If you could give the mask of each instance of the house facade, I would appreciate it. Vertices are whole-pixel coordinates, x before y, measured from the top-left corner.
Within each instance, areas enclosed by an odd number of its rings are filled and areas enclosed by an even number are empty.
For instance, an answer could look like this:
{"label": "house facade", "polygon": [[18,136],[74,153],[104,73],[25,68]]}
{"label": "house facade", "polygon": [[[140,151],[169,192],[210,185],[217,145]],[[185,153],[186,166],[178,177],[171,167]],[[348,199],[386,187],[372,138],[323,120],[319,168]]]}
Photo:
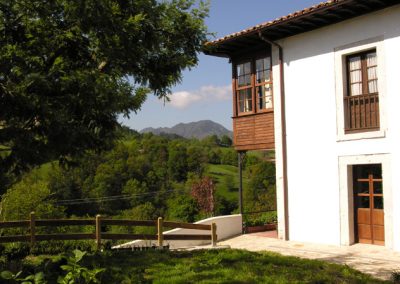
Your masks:
{"label": "house facade", "polygon": [[366,0],[338,0],[326,2],[208,43],[206,53],[216,56],[228,57],[232,65],[233,111],[234,142],[238,152],[260,149],[275,149],[278,217],[278,235],[280,239],[338,245],[351,245],[355,243],[364,243],[385,246],[390,249],[400,251],[400,180],[396,179],[400,171],[400,111],[396,110],[400,103],[400,1]]}

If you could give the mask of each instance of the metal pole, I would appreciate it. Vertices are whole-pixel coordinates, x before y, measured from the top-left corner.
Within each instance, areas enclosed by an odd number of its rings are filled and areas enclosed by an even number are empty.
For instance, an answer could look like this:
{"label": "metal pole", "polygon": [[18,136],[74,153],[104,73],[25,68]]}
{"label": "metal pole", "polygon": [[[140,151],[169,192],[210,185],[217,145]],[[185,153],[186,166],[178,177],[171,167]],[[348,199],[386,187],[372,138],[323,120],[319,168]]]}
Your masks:
{"label": "metal pole", "polygon": [[239,211],[242,216],[243,213],[243,191],[242,174],[242,168],[243,156],[244,152],[239,151],[238,153],[238,157],[239,175]]}

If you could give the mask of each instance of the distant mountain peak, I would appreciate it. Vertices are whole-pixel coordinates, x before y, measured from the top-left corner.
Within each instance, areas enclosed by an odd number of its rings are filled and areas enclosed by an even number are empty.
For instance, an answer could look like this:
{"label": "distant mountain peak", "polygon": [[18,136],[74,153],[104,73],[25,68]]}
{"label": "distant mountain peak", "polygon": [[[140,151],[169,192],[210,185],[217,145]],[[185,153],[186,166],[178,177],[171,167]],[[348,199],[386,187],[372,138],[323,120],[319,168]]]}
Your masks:
{"label": "distant mountain peak", "polygon": [[224,135],[229,135],[227,136],[232,137],[232,132],[227,129],[222,125],[210,120],[201,120],[201,121],[186,123],[179,123],[171,128],[167,127],[153,128],[151,127],[142,129],[139,133],[146,133],[150,132],[157,135],[164,133],[169,134],[175,134],[181,136],[185,138],[196,138],[201,139],[211,135],[216,135],[220,137]]}

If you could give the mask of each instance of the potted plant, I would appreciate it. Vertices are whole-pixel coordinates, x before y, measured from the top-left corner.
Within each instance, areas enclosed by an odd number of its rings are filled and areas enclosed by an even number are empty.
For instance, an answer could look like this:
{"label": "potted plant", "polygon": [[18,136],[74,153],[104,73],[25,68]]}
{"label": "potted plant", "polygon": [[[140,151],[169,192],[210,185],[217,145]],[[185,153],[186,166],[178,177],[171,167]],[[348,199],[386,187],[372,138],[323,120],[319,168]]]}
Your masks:
{"label": "potted plant", "polygon": [[267,231],[276,230],[277,225],[277,218],[276,211],[272,211],[270,212],[266,212],[255,218],[246,218],[244,222],[244,229],[245,233],[251,233]]}

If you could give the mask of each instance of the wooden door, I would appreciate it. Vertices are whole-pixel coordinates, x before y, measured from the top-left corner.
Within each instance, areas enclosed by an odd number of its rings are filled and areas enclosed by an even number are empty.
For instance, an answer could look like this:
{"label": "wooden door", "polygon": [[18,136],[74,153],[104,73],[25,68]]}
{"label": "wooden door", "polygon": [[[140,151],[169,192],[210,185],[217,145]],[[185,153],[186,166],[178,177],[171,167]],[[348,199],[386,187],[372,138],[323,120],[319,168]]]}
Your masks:
{"label": "wooden door", "polygon": [[355,223],[356,241],[363,243],[380,245],[384,245],[385,241],[384,230],[384,215],[382,170],[380,164],[374,164],[372,165],[359,165],[353,166],[355,215]]}

